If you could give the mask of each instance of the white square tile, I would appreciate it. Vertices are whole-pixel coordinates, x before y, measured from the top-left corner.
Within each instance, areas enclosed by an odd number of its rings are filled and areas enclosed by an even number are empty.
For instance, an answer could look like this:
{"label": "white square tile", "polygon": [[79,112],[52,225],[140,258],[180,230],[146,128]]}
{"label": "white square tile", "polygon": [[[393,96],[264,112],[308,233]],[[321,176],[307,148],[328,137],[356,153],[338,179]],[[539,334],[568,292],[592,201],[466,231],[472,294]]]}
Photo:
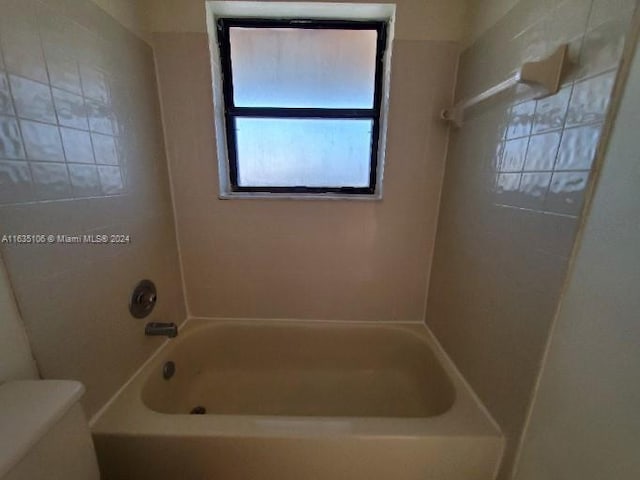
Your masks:
{"label": "white square tile", "polygon": [[87,112],[91,131],[109,135],[114,135],[113,120],[112,122],[113,113],[110,107],[105,104],[98,102],[94,100],[86,99],[85,104],[87,108]]}
{"label": "white square tile", "polygon": [[81,64],[100,66],[104,63],[104,51],[101,47],[102,43],[96,32],[88,29],[82,25],[74,24],[72,37],[73,45],[73,50]]}
{"label": "white square tile", "polygon": [[96,164],[117,165],[119,164],[116,145],[115,138],[107,135],[92,134],[93,147],[94,149]]}
{"label": "white square tile", "polygon": [[522,171],[525,161],[529,138],[523,138],[512,140],[505,142],[502,154],[502,161],[500,165],[500,172],[513,172]]}
{"label": "white square tile", "polygon": [[32,200],[31,180],[31,176],[28,163],[21,161],[16,161],[0,160],[0,203],[4,204],[13,203],[18,203]]}
{"label": "white square tile", "polygon": [[53,161],[64,162],[64,155],[58,127],[50,125],[23,120],[21,120],[20,124],[25,145],[27,156],[30,160]]}
{"label": "white square tile", "polygon": [[72,194],[66,165],[63,163],[47,163],[31,162],[31,168],[33,179],[34,190],[37,198],[41,200],[49,200],[65,198],[71,198]]}
{"label": "white square tile", "polygon": [[583,207],[585,191],[588,183],[589,176],[589,172],[557,172],[553,174],[549,189],[545,201],[545,210],[555,213],[571,215],[575,216],[579,215]]}
{"label": "white square tile", "polygon": [[[555,8],[548,13],[548,26],[546,34],[547,45],[554,47],[562,43],[567,43],[581,37],[584,33],[591,7],[591,1],[579,0],[561,0],[550,2],[557,4]],[[556,43],[551,46],[551,40]]]}
{"label": "white square tile", "polygon": [[60,131],[61,133],[66,162],[79,163],[95,163],[90,133],[88,132],[61,127]]}
{"label": "white square tile", "polygon": [[498,172],[501,170],[501,166],[503,158],[503,153],[505,142],[503,141],[497,141],[495,144],[495,148],[493,149],[493,153],[490,157],[489,162],[489,169],[494,172]]}
{"label": "white square tile", "polygon": [[558,154],[557,161],[554,170],[558,171],[571,170],[589,170],[593,162],[598,144],[602,126],[600,125],[593,125],[567,129],[564,131]]}
{"label": "white square tile", "polygon": [[97,167],[93,165],[76,165],[68,165],[69,173],[73,190],[75,196],[99,196],[102,192]]}
{"label": "white square tile", "polygon": [[98,166],[100,182],[102,186],[102,190],[104,194],[111,195],[121,193],[124,191],[124,184],[121,172],[119,167],[103,166]]}
{"label": "white square tile", "polygon": [[24,149],[17,120],[14,117],[0,116],[0,158],[9,159],[25,159],[25,154]]}
{"label": "white square tile", "polygon": [[575,84],[568,111],[567,120],[567,126],[571,126],[582,125],[591,123],[604,122],[617,72],[611,72],[605,74],[590,78]]}
{"label": "white square tile", "polygon": [[618,67],[622,55],[629,22],[629,17],[628,19],[611,21],[604,23],[587,33],[585,36],[580,59],[580,69],[577,75],[578,78],[585,78],[609,71]]}
{"label": "white square tile", "polygon": [[508,139],[510,139],[527,136],[531,133],[532,124],[535,110],[535,101],[528,101],[512,107],[506,134]]}
{"label": "white square tile", "polygon": [[13,115],[14,113],[8,79],[4,72],[0,72],[0,114]]}
{"label": "white square tile", "polygon": [[80,73],[82,82],[82,86],[85,97],[87,97],[98,101],[102,103],[108,103],[109,99],[109,89],[107,76],[101,71],[85,65],[80,65]]}
{"label": "white square tile", "polygon": [[56,122],[56,116],[50,88],[48,85],[40,83],[20,77],[10,75],[10,82],[15,106],[18,116],[22,118],[55,124]]}
{"label": "white square tile", "polygon": [[71,127],[78,129],[88,130],[89,126],[86,113],[86,109],[83,97],[58,89],[53,89],[53,96],[59,124],[64,126]]}
{"label": "white square tile", "polygon": [[498,189],[498,193],[509,192],[514,192],[518,190],[520,181],[521,175],[516,173],[506,173],[504,174],[499,174],[497,183]]}
{"label": "white square tile", "polygon": [[518,200],[518,194],[521,177],[521,173],[502,173],[497,175],[495,198],[496,203],[503,205],[515,205]]}
{"label": "white square tile", "polygon": [[40,34],[42,41],[44,51],[47,58],[50,51],[67,52],[73,52],[73,40],[75,24],[71,19],[59,14],[54,8],[46,11],[40,16],[39,21]]}
{"label": "white square tile", "polygon": [[533,133],[542,133],[548,131],[557,130],[563,128],[571,95],[571,86],[564,88],[557,93],[537,101],[536,106],[533,129]]}
{"label": "white square tile", "polygon": [[592,29],[606,22],[616,20],[630,18],[637,3],[636,0],[593,0],[589,21],[589,29]]}
{"label": "white square tile", "polygon": [[552,174],[550,173],[535,172],[537,173],[523,173],[519,187],[519,197],[517,206],[530,209],[541,210],[543,209],[545,197],[551,180]]}
{"label": "white square tile", "polygon": [[81,96],[82,92],[80,77],[76,60],[56,51],[52,51],[51,53],[47,52],[46,55],[47,66],[49,73],[51,85]]}
{"label": "white square tile", "polygon": [[552,132],[544,134],[536,135],[531,136],[529,141],[524,168],[525,171],[552,171],[555,163],[556,157],[560,143],[561,136],[561,132]]}
{"label": "white square tile", "polygon": [[48,78],[37,26],[28,18],[29,12],[12,9],[5,15],[0,16],[0,39],[3,49],[5,67],[9,72],[42,82],[47,82]]}

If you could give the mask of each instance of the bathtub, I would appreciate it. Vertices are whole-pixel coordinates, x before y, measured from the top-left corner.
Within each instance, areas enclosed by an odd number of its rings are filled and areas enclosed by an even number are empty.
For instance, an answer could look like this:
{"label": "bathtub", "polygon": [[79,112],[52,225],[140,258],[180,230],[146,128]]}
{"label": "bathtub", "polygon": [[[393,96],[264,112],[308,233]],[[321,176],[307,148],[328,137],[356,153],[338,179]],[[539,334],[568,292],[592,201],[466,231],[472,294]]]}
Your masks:
{"label": "bathtub", "polygon": [[504,446],[500,431],[422,324],[268,321],[190,319],[176,338],[167,342],[92,421],[92,430],[103,479],[320,480],[358,479],[431,480],[492,480]]}

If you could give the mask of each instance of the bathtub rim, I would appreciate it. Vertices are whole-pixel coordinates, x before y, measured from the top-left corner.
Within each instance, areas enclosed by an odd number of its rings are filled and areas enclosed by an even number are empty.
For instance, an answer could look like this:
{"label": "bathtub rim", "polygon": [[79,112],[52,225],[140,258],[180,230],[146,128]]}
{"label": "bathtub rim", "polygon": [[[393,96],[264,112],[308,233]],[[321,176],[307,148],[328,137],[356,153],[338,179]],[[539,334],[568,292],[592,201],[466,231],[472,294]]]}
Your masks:
{"label": "bathtub rim", "polygon": [[176,340],[167,340],[155,351],[133,375],[89,421],[93,435],[142,435],[175,436],[287,437],[339,435],[362,437],[423,437],[446,436],[503,437],[500,428],[448,356],[426,324],[421,322],[401,322],[274,319],[250,319],[190,317],[180,325],[182,337],[178,335],[178,340],[196,334],[198,330],[223,325],[266,325],[309,324],[348,327],[390,328],[418,337],[433,354],[454,387],[454,402],[450,409],[438,415],[423,418],[359,417],[320,417],[211,414],[203,415],[173,414],[157,412],[146,406],[142,398],[142,390],[149,374],[164,361],[163,355]]}

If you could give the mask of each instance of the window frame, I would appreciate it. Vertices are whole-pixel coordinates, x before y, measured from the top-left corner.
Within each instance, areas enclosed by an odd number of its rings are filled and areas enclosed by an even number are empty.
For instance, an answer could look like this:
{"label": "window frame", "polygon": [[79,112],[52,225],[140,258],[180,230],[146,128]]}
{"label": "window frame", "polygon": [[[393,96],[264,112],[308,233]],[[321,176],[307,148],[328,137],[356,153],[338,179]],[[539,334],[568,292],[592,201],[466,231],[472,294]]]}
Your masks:
{"label": "window frame", "polygon": [[[221,74],[226,147],[230,194],[297,194],[350,196],[354,195],[371,196],[378,194],[380,178],[379,151],[382,143],[381,132],[385,66],[385,55],[387,48],[387,38],[388,22],[383,20],[289,18],[285,19],[232,17],[223,16],[215,19]],[[231,50],[229,30],[234,27],[245,28],[268,28],[370,30],[377,31],[373,107],[368,109],[346,108],[245,107],[235,107],[233,92],[233,71],[231,61]],[[364,187],[344,187],[328,186],[320,187],[298,186],[242,186],[238,184],[238,168],[237,145],[235,122],[236,118],[285,118],[308,119],[366,119],[372,121],[372,128],[369,166],[369,184]]]}

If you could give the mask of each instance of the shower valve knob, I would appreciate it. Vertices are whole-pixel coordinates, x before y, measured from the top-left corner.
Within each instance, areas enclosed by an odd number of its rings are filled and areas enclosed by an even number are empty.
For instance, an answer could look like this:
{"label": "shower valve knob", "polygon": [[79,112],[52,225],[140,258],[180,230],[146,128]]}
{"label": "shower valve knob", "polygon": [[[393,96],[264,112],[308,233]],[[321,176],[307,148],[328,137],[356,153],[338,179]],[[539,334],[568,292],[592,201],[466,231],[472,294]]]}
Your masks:
{"label": "shower valve knob", "polygon": [[155,286],[151,280],[141,280],[135,288],[131,296],[129,306],[129,310],[132,316],[136,318],[143,318],[149,315],[155,306],[157,299],[157,294]]}

